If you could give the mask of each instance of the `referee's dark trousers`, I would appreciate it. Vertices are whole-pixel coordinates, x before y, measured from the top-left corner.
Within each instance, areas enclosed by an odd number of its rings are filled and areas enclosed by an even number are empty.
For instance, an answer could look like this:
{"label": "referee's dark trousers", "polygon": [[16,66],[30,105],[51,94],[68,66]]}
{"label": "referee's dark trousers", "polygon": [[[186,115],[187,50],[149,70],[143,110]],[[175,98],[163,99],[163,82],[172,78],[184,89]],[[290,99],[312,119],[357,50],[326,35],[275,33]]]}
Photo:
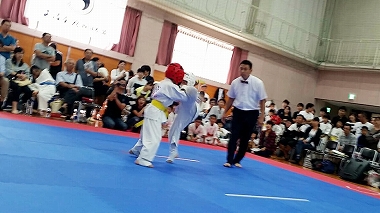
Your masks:
{"label": "referee's dark trousers", "polygon": [[[245,155],[248,146],[248,142],[256,124],[259,114],[259,110],[241,110],[235,107],[234,106],[231,127],[231,136],[229,141],[228,146],[227,162],[231,164],[239,163]],[[239,151],[235,154],[238,139],[240,139]]]}

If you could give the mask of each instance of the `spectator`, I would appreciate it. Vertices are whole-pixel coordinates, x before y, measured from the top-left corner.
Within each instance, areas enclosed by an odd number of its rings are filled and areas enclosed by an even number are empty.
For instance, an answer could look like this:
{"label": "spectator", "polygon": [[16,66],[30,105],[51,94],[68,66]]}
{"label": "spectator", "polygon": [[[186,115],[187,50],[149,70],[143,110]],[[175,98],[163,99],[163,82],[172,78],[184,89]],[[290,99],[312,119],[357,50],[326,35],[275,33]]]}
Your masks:
{"label": "spectator", "polygon": [[314,108],[314,104],[310,103],[309,103],[307,104],[306,105],[306,109],[302,111],[299,112],[299,114],[303,115],[306,120],[307,123],[311,123],[311,122],[314,118],[314,113],[313,115]]}
{"label": "spectator", "polygon": [[220,146],[227,147],[229,139],[229,134],[231,133],[222,126],[224,126],[222,121],[221,120],[217,120],[217,124],[219,128],[218,127],[217,136],[217,141],[216,139],[217,144],[216,145]]}
{"label": "spectator", "polygon": [[202,116],[201,118],[200,116],[196,118],[195,121],[188,126],[188,133],[187,140],[194,142],[204,143],[204,139],[207,133],[206,132],[203,125],[202,124]]}
{"label": "spectator", "polygon": [[144,74],[144,72],[141,68],[137,70],[137,75],[132,78],[128,81],[127,88],[127,94],[131,95],[132,94],[134,93],[134,90],[138,88],[147,84],[147,82],[144,78],[143,80]]}
{"label": "spectator", "polygon": [[279,143],[279,147],[284,154],[284,157],[287,161],[289,158],[289,154],[290,150],[296,146],[298,140],[299,140],[304,137],[304,134],[309,126],[305,123],[305,118],[300,113],[296,118],[296,122],[288,127],[286,131],[285,130],[287,138],[283,137],[280,141]]}
{"label": "spectator", "polygon": [[217,134],[219,127],[216,123],[217,119],[217,117],[215,114],[211,114],[209,117],[209,122],[204,125],[205,130],[206,134],[205,141],[206,144],[211,144],[216,145],[218,144],[217,139]]}
{"label": "spectator", "polygon": [[98,72],[97,74],[98,68],[96,62],[95,62],[91,60],[93,55],[93,50],[89,49],[85,49],[84,52],[84,58],[78,60],[75,65],[75,69],[77,72],[81,77],[83,84],[83,86],[88,87],[93,87],[93,80],[97,75],[98,77]]}
{"label": "spectator", "polygon": [[334,117],[333,118],[331,122],[332,126],[335,127],[337,122],[340,121],[341,121],[343,125],[344,124],[348,121],[348,118],[346,116],[346,107],[342,106],[341,106],[338,111],[338,115]]}
{"label": "spectator", "polygon": [[128,117],[127,124],[129,128],[132,128],[132,131],[135,132],[139,132],[142,122],[142,121],[144,118],[144,112],[146,105],[146,100],[144,96],[141,96],[137,98],[136,104],[132,105],[131,109],[131,113]]}
{"label": "spectator", "polygon": [[127,129],[127,124],[124,123],[121,117],[122,111],[127,105],[128,101],[128,96],[127,98],[124,94],[126,86],[126,81],[125,79],[121,79],[117,82],[116,82],[115,86],[112,92],[108,95],[107,100],[107,107],[102,118],[104,128],[114,129],[124,131]]}
{"label": "spectator", "polygon": [[34,65],[30,69],[31,72],[35,83],[34,83],[29,86],[32,91],[32,95],[37,98],[38,102],[38,108],[39,112],[42,117],[46,117],[47,109],[49,108],[48,103],[52,98],[55,95],[56,91],[55,81],[51,75],[48,69],[41,70],[40,68]]}
{"label": "spectator", "polygon": [[254,150],[254,154],[264,157],[268,158],[273,154],[276,149],[276,143],[275,145],[276,138],[276,134],[272,129],[272,128],[274,124],[272,121],[267,121],[266,124],[266,130],[262,132],[261,132],[260,136],[259,145],[256,147],[254,148],[258,148],[261,150],[255,151]]}
{"label": "spectator", "polygon": [[74,72],[74,69],[75,63],[73,59],[67,59],[65,63],[66,69],[65,71],[60,71],[57,75],[56,81],[57,89],[60,93],[60,97],[64,99],[64,101],[67,105],[66,115],[66,120],[70,120],[70,116],[72,115],[73,111],[73,106],[75,101],[81,99],[82,95],[80,91],[83,86],[82,80],[80,75]]}
{"label": "spectator", "polygon": [[150,81],[152,82],[149,82],[145,85],[137,88],[134,92],[134,94],[137,96],[135,97],[143,96],[148,100],[146,101],[150,101],[151,90],[153,89],[154,83],[154,82]]}
{"label": "spectator", "polygon": [[16,39],[9,34],[9,31],[11,27],[11,21],[9,20],[3,19],[0,26],[1,33],[0,31],[1,37],[0,35],[0,40],[2,44],[0,47],[0,55],[4,57],[6,60],[10,58],[11,56],[11,52],[13,52],[16,47]]}
{"label": "spectator", "polygon": [[319,116],[320,122],[322,122],[323,118],[323,116],[328,115],[327,108],[328,107],[324,107],[320,109],[320,118]]}
{"label": "spectator", "polygon": [[50,69],[50,63],[55,61],[56,54],[54,49],[50,46],[49,45],[51,42],[51,38],[52,38],[51,34],[47,33],[43,33],[42,38],[42,43],[36,43],[34,47],[34,57],[32,61],[32,65],[36,65],[38,67],[42,70],[46,69]]}
{"label": "spectator", "polygon": [[150,75],[151,73],[151,67],[147,65],[143,65],[142,67],[141,65],[141,68],[144,72],[144,76],[143,78],[148,82],[154,82],[154,78]]}
{"label": "spectator", "polygon": [[372,123],[368,122],[368,118],[366,113],[364,112],[359,112],[358,114],[358,118],[359,122],[356,123],[354,127],[356,129],[355,136],[358,138],[361,134],[361,130],[363,126],[366,126],[367,128],[370,132],[374,130],[373,129],[374,125]]}
{"label": "spectator", "polygon": [[[336,124],[336,126],[332,128],[332,129],[329,135],[330,136],[330,140],[333,141],[338,141],[341,135],[342,136],[344,133],[343,128],[342,130],[343,125],[341,121],[338,121]],[[351,126],[350,127],[351,129]]]}
{"label": "spectator", "polygon": [[[287,120],[292,121],[291,108],[289,106],[285,106],[281,115],[279,115],[282,120]],[[280,108],[279,112],[281,110]]]}
{"label": "spectator", "polygon": [[[223,114],[224,114],[224,108],[226,101],[224,99],[220,99],[217,106],[212,106],[212,107],[209,111],[206,117],[207,122],[208,121],[210,116],[213,115],[217,116],[216,117],[216,119],[221,119]],[[210,104],[211,106],[211,102],[210,100]]]}
{"label": "spectator", "polygon": [[[0,109],[1,111],[3,107],[3,103],[7,96],[9,87],[9,82],[7,76],[6,65],[6,58],[1,55],[0,56],[0,87],[1,91],[0,96]],[[0,48],[3,47],[3,44],[1,39],[0,42]]]}
{"label": "spectator", "polygon": [[15,47],[14,54],[12,58],[6,61],[7,73],[8,78],[11,79],[9,87],[12,89],[12,94],[10,97],[12,104],[12,113],[17,114],[19,113],[18,108],[18,104],[20,100],[20,95],[23,94],[25,95],[22,98],[22,103],[24,103],[32,96],[32,92],[28,86],[32,82],[28,79],[31,79],[31,74],[29,68],[29,66],[25,63],[23,61],[24,50],[20,47]]}
{"label": "spectator", "polygon": [[339,146],[338,150],[341,151],[342,151],[345,145],[352,145],[356,146],[357,142],[357,138],[351,132],[351,126],[349,124],[345,124],[343,128],[343,130],[344,134],[340,136],[338,140],[339,142]]}
{"label": "spectator", "polygon": [[301,156],[303,152],[303,150],[307,149],[312,150],[316,150],[316,148],[319,144],[322,133],[321,129],[319,127],[319,119],[320,118],[316,117],[311,120],[311,126],[306,129],[304,136],[298,140],[296,147],[295,154],[295,159],[290,162],[296,163],[298,164],[301,158]]}
{"label": "spectator", "polygon": [[283,116],[285,108],[289,106],[290,102],[286,99],[282,102],[282,108],[277,111],[277,115],[281,117],[282,116]]}
{"label": "spectator", "polygon": [[297,106],[297,111],[293,113],[292,120],[293,118],[293,122],[297,122],[295,121],[297,116],[300,112],[304,110],[304,104],[302,103],[298,103]]}
{"label": "spectator", "polygon": [[104,65],[100,60],[99,58],[95,57],[91,60],[95,62],[98,68],[97,75],[93,80],[93,85],[95,92],[94,97],[95,95],[95,103],[99,105],[103,105],[102,104],[105,100],[105,99],[107,92],[109,89],[108,83],[110,78],[109,75],[108,71],[104,66]]}
{"label": "spectator", "polygon": [[57,48],[56,43],[50,43],[49,46],[53,48],[55,53],[55,61],[51,62],[50,63],[50,73],[54,80],[56,79],[56,76],[58,72],[62,71],[62,53],[57,50]]}
{"label": "spectator", "polygon": [[126,61],[122,60],[120,60],[118,64],[118,68],[112,70],[110,75],[111,77],[111,82],[109,83],[113,84],[113,82],[123,78],[128,82],[129,78],[129,72],[125,71]]}

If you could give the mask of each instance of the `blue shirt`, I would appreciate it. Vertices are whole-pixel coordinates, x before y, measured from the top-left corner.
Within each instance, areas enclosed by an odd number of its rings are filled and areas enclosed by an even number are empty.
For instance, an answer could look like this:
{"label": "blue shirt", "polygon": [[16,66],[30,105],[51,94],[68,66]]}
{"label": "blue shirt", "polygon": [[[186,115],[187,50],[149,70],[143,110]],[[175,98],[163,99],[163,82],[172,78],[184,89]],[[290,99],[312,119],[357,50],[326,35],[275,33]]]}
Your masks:
{"label": "blue shirt", "polygon": [[[0,35],[0,40],[3,42],[4,46],[11,46],[16,44],[16,39],[10,35],[6,35],[5,37],[1,34],[0,33],[1,37]],[[1,55],[4,57],[6,58],[4,59],[8,59],[10,58],[10,54],[12,53],[8,52],[5,52],[1,51],[0,54]]]}
{"label": "blue shirt", "polygon": [[74,82],[75,81],[75,85],[81,87],[83,87],[82,79],[80,75],[78,74],[76,81],[75,80],[75,76],[76,78],[77,73],[74,72],[70,73],[66,72],[68,71],[62,71],[58,73],[57,72],[56,81],[56,85],[57,85],[61,82],[69,83],[73,84]]}

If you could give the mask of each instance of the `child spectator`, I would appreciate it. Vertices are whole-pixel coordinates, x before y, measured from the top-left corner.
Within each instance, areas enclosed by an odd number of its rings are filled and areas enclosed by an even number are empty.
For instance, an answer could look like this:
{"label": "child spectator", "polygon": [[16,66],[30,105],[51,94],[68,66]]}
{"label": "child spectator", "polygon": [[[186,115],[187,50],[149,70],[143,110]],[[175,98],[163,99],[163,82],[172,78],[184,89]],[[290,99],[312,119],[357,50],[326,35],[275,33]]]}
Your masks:
{"label": "child spectator", "polygon": [[272,121],[267,121],[266,124],[266,130],[262,132],[261,131],[259,145],[257,145],[253,148],[259,148],[259,150],[257,151],[253,151],[253,153],[260,156],[269,158],[274,152],[276,149],[275,141],[276,139],[276,135],[272,128],[274,124]]}
{"label": "child spectator", "polygon": [[333,128],[332,129],[329,136],[330,136],[330,140],[333,141],[338,141],[339,137],[343,135],[344,134],[343,129],[342,130],[343,125],[341,121],[337,121],[336,126]]}
{"label": "child spectator", "polygon": [[217,119],[217,124],[219,128],[218,127],[217,136],[217,141],[216,139],[217,144],[216,145],[220,146],[227,147],[229,139],[229,136],[230,132],[224,128],[223,127],[223,122],[219,119],[218,121]]}
{"label": "child spectator", "polygon": [[188,133],[187,140],[194,142],[204,143],[204,139],[206,135],[206,133],[203,125],[202,124],[202,117],[200,116],[196,118],[195,121],[188,126]]}
{"label": "child spectator", "polygon": [[217,132],[219,128],[217,124],[216,125],[217,117],[217,116],[213,114],[209,116],[209,122],[204,125],[205,129],[205,130],[207,134],[205,138],[205,143],[209,144],[213,144],[217,145],[217,140],[216,142],[217,136]]}

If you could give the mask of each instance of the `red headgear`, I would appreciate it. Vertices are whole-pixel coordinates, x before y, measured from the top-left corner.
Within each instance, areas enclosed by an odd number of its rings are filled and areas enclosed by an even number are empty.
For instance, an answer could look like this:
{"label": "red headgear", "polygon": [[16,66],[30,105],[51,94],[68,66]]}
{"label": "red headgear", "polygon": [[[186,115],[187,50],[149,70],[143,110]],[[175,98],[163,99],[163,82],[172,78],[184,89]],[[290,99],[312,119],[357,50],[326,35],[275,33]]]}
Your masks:
{"label": "red headgear", "polygon": [[165,72],[165,77],[169,78],[170,79],[176,84],[178,84],[182,82],[184,77],[185,73],[181,65],[177,63],[172,63],[170,64],[169,64]]}

